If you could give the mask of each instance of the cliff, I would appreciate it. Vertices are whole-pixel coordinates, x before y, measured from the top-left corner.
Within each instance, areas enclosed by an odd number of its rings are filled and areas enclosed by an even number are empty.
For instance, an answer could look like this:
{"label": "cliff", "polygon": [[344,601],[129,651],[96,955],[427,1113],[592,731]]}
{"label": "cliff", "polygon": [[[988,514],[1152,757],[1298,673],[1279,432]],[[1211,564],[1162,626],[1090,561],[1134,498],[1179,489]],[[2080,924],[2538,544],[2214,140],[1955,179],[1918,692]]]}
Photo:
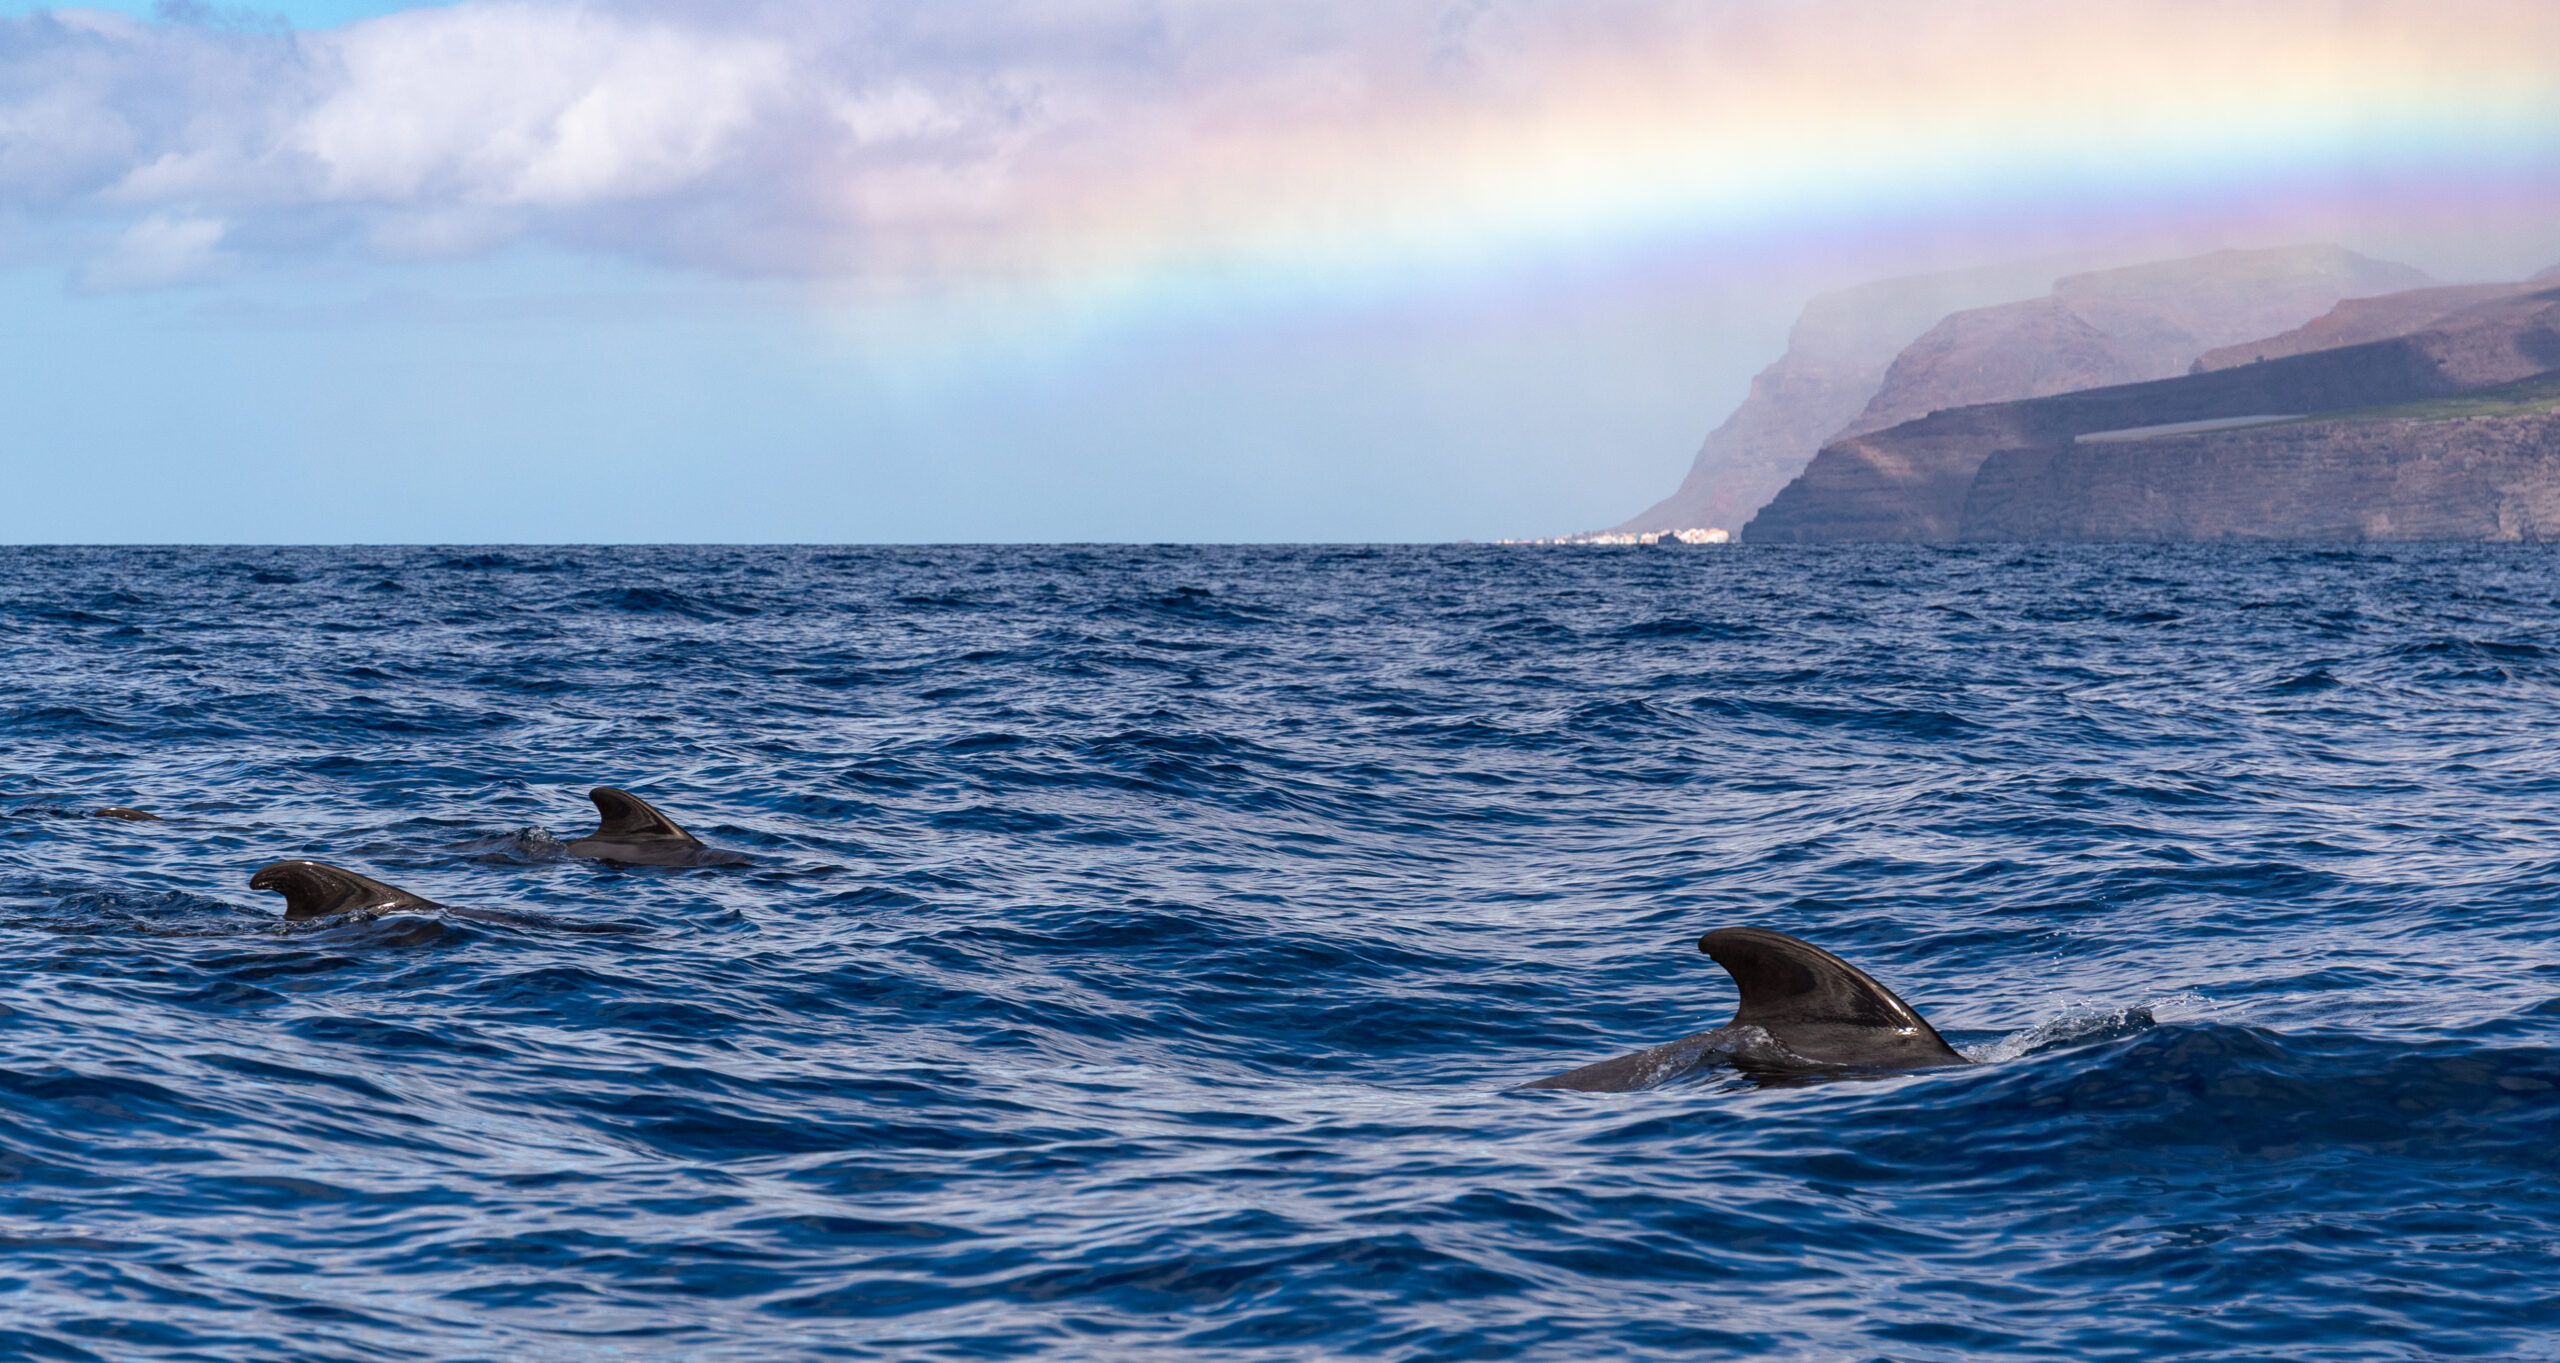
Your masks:
{"label": "cliff", "polygon": [[2386,339],[2422,330],[2469,308],[2532,291],[2531,282],[2421,288],[2382,296],[2347,299],[2320,317],[2294,330],[2205,352],[2195,362],[2191,371],[2199,373]]}
{"label": "cliff", "polygon": [[1830,436],[1836,440],[1885,429],[1941,409],[2028,398],[2167,376],[2144,371],[2109,334],[2092,325],[2054,297],[2048,297],[1952,314],[1897,355],[1881,384],[1856,418]]}
{"label": "cliff", "polygon": [[1980,541],[2385,541],[2389,540],[2560,541],[2560,414],[2502,418],[2317,422],[2105,444],[2079,444],[2053,451],[2003,451],[1983,463],[1963,510],[1958,539]]}
{"label": "cliff", "polygon": [[1813,452],[1855,418],[1876,393],[1896,355],[1949,312],[2048,288],[2050,271],[2027,265],[1886,280],[1818,297],[1808,304],[1791,330],[1784,354],[1754,377],[1744,402],[1703,441],[1682,484],[1672,495],[1616,528],[1624,532],[1709,526],[1736,527],[1800,471]]}
{"label": "cliff", "polygon": [[2425,288],[2435,282],[2419,269],[2362,256],[2337,246],[2300,246],[2259,250],[2228,250],[2195,258],[2077,276],[2058,282],[2054,297],[2112,337],[2144,379],[2182,375],[2200,352],[2297,327],[2344,299]]}
{"label": "cliff", "polygon": [[1755,378],[1745,402],[1701,446],[1679,491],[1618,527],[1625,531],[1739,523],[1768,502],[1823,446],[1846,437],[1882,430],[1937,409],[2040,396],[2177,375],[2208,349],[2298,326],[2347,297],[2408,289],[2428,282],[2422,273],[2327,245],[2210,254],[2060,278],[2025,265],[1889,281],[1816,299],[1795,326],[1785,355]]}
{"label": "cliff", "polygon": [[[2201,421],[2340,412],[2476,392],[2560,369],[2560,289],[2543,288],[2477,304],[2410,335],[2140,384],[2119,385],[2023,401],[1958,408],[1830,444],[1742,532],[1746,542],[1947,541],[1966,537],[1976,477],[1997,457],[2002,486],[2046,487],[2034,496],[2051,501],[2085,469],[2104,465],[2107,448],[2084,457],[2078,436]],[[1984,510],[1974,528],[1989,538],[2028,533],[2051,514]],[[2239,449],[2255,437],[2221,433],[2191,437],[2197,448]],[[2062,483],[2035,483],[2045,468],[2064,469]]]}
{"label": "cliff", "polygon": [[2016,400],[2181,375],[2207,350],[2297,327],[2350,297],[2421,288],[2430,282],[2422,272],[2330,246],[2301,246],[2214,254],[2070,276],[2057,282],[2048,298],[1951,315],[1898,356],[1868,407],[1833,439],[1879,431],[1940,409]]}

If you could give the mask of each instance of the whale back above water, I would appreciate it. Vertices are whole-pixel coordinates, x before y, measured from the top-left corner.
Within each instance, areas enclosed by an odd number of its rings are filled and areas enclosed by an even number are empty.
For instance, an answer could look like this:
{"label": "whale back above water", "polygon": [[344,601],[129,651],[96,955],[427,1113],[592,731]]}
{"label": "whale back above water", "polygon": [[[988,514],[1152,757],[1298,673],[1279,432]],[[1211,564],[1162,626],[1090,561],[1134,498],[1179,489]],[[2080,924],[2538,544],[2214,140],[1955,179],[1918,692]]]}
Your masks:
{"label": "whale back above water", "polygon": [[565,850],[574,857],[642,865],[680,866],[749,864],[744,855],[709,847],[637,795],[616,788],[599,787],[588,792],[600,815],[600,827],[593,833],[566,845]]}
{"label": "whale back above water", "polygon": [[1617,1092],[1650,1087],[1719,1060],[1756,1074],[1804,1074],[1838,1070],[1894,1070],[1969,1063],[1913,1008],[1865,972],[1818,946],[1768,929],[1742,927],[1708,932],[1698,946],[1732,976],[1742,996],[1733,1021],[1725,1027],[1530,1083],[1527,1088]]}
{"label": "whale back above water", "polygon": [[1789,1052],[1820,1064],[1872,1068],[1908,1068],[1967,1063],[1915,1009],[1859,968],[1815,945],[1772,930],[1747,927],[1717,930],[1700,939],[1700,948],[1733,976],[1742,996],[1732,1027],[1759,1027]]}
{"label": "whale back above water", "polygon": [[274,890],[286,899],[285,921],[298,922],[344,914],[371,918],[393,913],[439,911],[443,906],[353,871],[320,862],[296,859],[273,863],[255,872],[248,883],[252,889]]}

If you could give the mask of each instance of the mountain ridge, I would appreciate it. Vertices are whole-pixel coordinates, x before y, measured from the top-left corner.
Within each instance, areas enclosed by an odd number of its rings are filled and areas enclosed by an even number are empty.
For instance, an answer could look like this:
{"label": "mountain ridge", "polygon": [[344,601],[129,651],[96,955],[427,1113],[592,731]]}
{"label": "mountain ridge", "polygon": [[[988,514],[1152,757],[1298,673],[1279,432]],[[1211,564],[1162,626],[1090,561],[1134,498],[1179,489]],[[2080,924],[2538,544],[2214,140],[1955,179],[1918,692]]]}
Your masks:
{"label": "mountain ridge", "polygon": [[[1791,332],[1788,351],[1754,378],[1749,396],[1702,444],[1679,490],[1618,527],[1622,533],[1737,523],[1763,506],[1826,445],[1944,409],[2176,376],[2206,350],[2301,326],[2350,296],[2403,290],[2432,283],[2422,272],[2325,244],[2236,250],[2030,279],[2038,272],[2021,267],[1887,281],[1816,298]],[[2010,288],[2009,298],[1950,308],[1913,326],[1928,302]],[[1898,334],[1905,339],[1879,359],[1883,342]]]}
{"label": "mountain ridge", "polygon": [[[2305,413],[2333,413],[2472,392],[2560,371],[2560,287],[2516,288],[2437,318],[2408,334],[2135,384],[1938,411],[1891,428],[1831,443],[1742,530],[1747,542],[1950,541],[1967,538],[1967,509],[1979,474],[1998,459],[1997,477],[2020,487],[2033,469],[2061,464],[2095,467],[2107,454],[2080,454],[2079,437],[2101,432],[2134,432],[2183,423]],[[2246,431],[2184,435],[2199,448],[2239,448],[2260,437]]]}

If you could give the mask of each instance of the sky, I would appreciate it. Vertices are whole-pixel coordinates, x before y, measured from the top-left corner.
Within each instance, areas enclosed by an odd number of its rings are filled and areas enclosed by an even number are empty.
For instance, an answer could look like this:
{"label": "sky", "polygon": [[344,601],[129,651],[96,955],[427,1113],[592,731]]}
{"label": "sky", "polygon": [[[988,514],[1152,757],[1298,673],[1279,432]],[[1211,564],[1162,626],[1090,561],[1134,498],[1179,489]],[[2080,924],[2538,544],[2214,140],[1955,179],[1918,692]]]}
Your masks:
{"label": "sky", "polygon": [[2515,278],[2560,263],[2560,6],[2545,0],[1047,0],[297,0],[0,9],[0,404],[9,414],[0,542],[615,542],[1422,541],[1552,534],[1614,524],[1669,491],[1814,294],[1890,276],[2026,259],[2121,264],[2225,248],[2331,241],[2456,280]]}

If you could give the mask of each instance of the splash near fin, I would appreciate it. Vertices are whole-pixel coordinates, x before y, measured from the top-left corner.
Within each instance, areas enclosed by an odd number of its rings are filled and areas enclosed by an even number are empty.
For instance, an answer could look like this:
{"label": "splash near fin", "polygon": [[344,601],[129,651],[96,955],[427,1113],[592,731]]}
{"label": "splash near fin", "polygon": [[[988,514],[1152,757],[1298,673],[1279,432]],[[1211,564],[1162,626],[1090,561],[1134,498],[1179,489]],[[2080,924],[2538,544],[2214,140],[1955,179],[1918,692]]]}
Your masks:
{"label": "splash near fin", "polygon": [[249,881],[250,888],[276,891],[286,897],[285,921],[295,922],[350,913],[372,918],[387,913],[437,910],[441,905],[345,868],[307,860],[288,860],[271,864],[257,871]]}
{"label": "splash near fin", "polygon": [[693,846],[702,846],[698,840],[650,804],[629,792],[614,788],[600,787],[589,791],[589,797],[598,808],[601,819],[599,828],[582,841],[672,840]]}
{"label": "splash near fin", "polygon": [[1820,947],[1772,930],[1746,927],[1717,930],[1700,939],[1700,948],[1733,976],[1742,996],[1732,1026],[1760,1028],[1789,1052],[1820,1065],[1899,1068],[1967,1063],[1917,1011],[1863,971]]}

